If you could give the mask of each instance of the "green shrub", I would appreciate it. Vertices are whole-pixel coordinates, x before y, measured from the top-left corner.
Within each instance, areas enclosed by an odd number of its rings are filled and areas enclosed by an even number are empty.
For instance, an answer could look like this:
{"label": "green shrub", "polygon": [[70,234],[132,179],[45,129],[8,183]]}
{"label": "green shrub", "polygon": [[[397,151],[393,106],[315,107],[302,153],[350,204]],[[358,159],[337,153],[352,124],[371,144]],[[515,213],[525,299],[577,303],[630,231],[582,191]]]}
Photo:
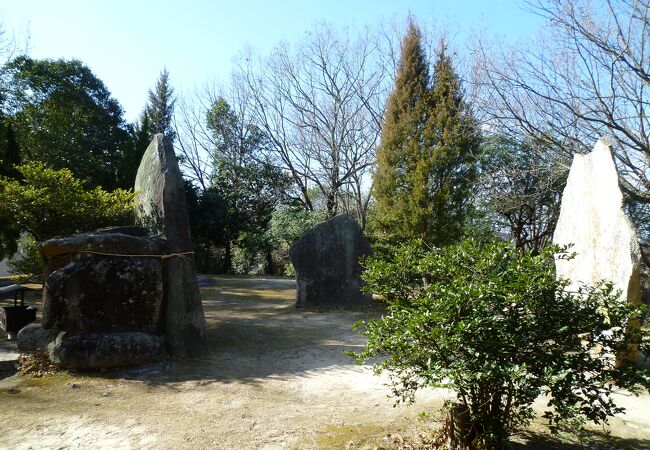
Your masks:
{"label": "green shrub", "polygon": [[0,216],[10,218],[18,227],[21,232],[27,232],[40,242],[53,237],[88,231],[106,226],[134,224],[134,197],[132,192],[120,189],[108,192],[98,187],[87,191],[82,181],[73,177],[72,172],[67,169],[54,170],[46,167],[41,163],[36,162],[16,167],[25,180],[17,180],[9,178],[0,178]]}
{"label": "green shrub", "polygon": [[44,260],[40,252],[40,247],[38,243],[31,235],[25,234],[18,239],[18,249],[16,253],[8,262],[9,268],[15,282],[20,284],[28,282],[40,282],[43,274]]}
{"label": "green shrub", "polygon": [[620,301],[609,282],[571,292],[566,291],[567,281],[555,279],[554,258],[570,258],[564,249],[549,247],[537,255],[521,253],[502,241],[482,245],[469,239],[458,245],[440,249],[411,244],[401,247],[389,258],[370,258],[364,276],[368,290],[383,297],[387,304],[387,312],[382,318],[356,324],[368,339],[365,349],[356,355],[359,362],[381,356],[375,364],[375,372],[388,371],[392,380],[392,389],[399,401],[412,401],[415,390],[425,387],[445,386],[455,390],[457,399],[450,409],[446,425],[447,435],[460,446],[502,448],[513,431],[527,425],[533,416],[532,402],[540,395],[548,393],[551,409],[545,415],[553,427],[581,418],[602,422],[623,409],[616,407],[610,396],[616,382],[621,386],[633,389],[638,381],[648,381],[628,363],[617,367],[611,353],[625,351],[629,342],[638,342],[640,336],[627,325],[642,312]]}
{"label": "green shrub", "polygon": [[50,238],[88,231],[114,225],[132,225],[134,221],[134,197],[133,192],[120,189],[108,192],[99,187],[87,190],[81,180],[74,178],[69,169],[53,170],[37,162],[16,167],[23,177],[22,181],[0,176],[0,214],[16,233],[24,235],[19,241],[18,252],[11,260],[12,273],[18,276],[18,280],[37,280],[41,278],[43,261],[39,251],[39,244]]}

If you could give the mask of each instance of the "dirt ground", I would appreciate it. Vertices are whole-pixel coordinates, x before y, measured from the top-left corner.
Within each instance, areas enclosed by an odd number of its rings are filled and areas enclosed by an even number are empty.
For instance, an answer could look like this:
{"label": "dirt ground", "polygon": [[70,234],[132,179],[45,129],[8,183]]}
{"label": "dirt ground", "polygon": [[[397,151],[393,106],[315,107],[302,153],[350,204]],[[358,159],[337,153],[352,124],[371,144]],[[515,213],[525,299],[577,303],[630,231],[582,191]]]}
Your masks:
{"label": "dirt ground", "polygon": [[[414,405],[394,407],[385,378],[376,377],[368,366],[356,366],[343,351],[362,348],[363,338],[351,330],[353,322],[378,313],[353,311],[309,312],[295,310],[293,303],[295,294],[294,281],[278,278],[216,278],[215,286],[201,288],[208,328],[209,352],[204,358],[176,362],[165,370],[152,373],[129,372],[82,375],[63,372],[41,378],[11,375],[16,354],[12,343],[0,339],[0,379],[0,413],[0,449],[85,448],[226,449],[397,448],[403,437],[417,441],[417,434],[436,426],[437,412],[445,399],[453,395],[447,390],[430,390],[419,395]],[[588,441],[581,445],[571,436],[562,441],[552,437],[539,418],[526,433],[517,437],[514,448],[609,448],[650,449],[650,396],[618,395],[617,402],[628,408],[627,414],[612,419],[609,431],[594,427],[585,437]],[[544,404],[541,399],[536,406],[541,410]]]}

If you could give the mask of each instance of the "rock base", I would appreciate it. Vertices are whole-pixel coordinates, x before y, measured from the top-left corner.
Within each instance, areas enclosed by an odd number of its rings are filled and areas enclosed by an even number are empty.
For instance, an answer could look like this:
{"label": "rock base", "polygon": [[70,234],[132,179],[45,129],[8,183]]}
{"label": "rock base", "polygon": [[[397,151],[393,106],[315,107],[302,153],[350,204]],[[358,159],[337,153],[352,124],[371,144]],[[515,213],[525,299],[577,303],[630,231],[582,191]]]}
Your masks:
{"label": "rock base", "polygon": [[168,356],[160,337],[142,332],[121,332],[117,333],[84,333],[71,335],[66,333],[61,333],[49,347],[51,361],[61,367],[71,369],[107,369],[137,366],[156,363],[166,360]]}

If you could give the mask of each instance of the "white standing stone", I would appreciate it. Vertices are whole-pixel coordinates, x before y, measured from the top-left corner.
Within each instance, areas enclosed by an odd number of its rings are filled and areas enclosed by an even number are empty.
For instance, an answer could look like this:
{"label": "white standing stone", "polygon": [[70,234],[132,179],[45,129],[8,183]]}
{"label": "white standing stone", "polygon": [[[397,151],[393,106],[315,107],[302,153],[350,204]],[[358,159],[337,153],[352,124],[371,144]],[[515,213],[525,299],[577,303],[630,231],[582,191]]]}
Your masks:
{"label": "white standing stone", "polygon": [[556,260],[557,276],[570,280],[570,289],[574,289],[583,284],[593,284],[602,280],[612,281],[617,289],[622,291],[621,299],[636,305],[641,302],[640,277],[641,257],[638,236],[632,223],[623,208],[623,196],[619,186],[618,174],[613,160],[609,141],[601,137],[590,154],[575,154],[565,189],[563,193],[560,214],[553,239],[554,243],[561,245],[573,244],[569,251],[578,253],[572,260]]}
{"label": "white standing stone", "polygon": [[609,142],[601,137],[590,154],[575,154],[565,189],[563,193],[560,214],[553,239],[554,243],[561,245],[574,244],[570,251],[576,252],[577,256],[571,260],[557,260],[556,265],[558,277],[569,279],[573,288],[582,283],[592,284],[601,280],[611,280],[617,288],[622,290],[622,297],[637,302],[640,293],[639,282],[640,249],[637,235],[633,225],[623,209],[623,196],[619,186],[618,174],[612,156]]}

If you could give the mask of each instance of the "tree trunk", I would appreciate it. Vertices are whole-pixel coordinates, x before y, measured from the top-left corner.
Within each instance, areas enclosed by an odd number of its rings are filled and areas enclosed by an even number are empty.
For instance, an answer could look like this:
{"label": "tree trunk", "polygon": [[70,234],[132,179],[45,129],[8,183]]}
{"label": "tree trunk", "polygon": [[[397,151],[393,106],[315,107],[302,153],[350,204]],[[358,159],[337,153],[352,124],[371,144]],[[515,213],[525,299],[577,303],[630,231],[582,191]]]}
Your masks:
{"label": "tree trunk", "polygon": [[274,264],[273,265],[272,249],[271,251],[270,249],[266,251],[266,255],[267,273],[270,275],[275,275]]}
{"label": "tree trunk", "polygon": [[231,273],[232,258],[231,251],[231,246],[230,242],[229,242],[225,244],[224,266],[224,273],[229,274]]}
{"label": "tree trunk", "polygon": [[469,409],[464,404],[456,403],[451,408],[445,422],[444,432],[447,439],[447,447],[451,450],[472,450],[477,448],[478,438],[475,428],[471,421]]}

